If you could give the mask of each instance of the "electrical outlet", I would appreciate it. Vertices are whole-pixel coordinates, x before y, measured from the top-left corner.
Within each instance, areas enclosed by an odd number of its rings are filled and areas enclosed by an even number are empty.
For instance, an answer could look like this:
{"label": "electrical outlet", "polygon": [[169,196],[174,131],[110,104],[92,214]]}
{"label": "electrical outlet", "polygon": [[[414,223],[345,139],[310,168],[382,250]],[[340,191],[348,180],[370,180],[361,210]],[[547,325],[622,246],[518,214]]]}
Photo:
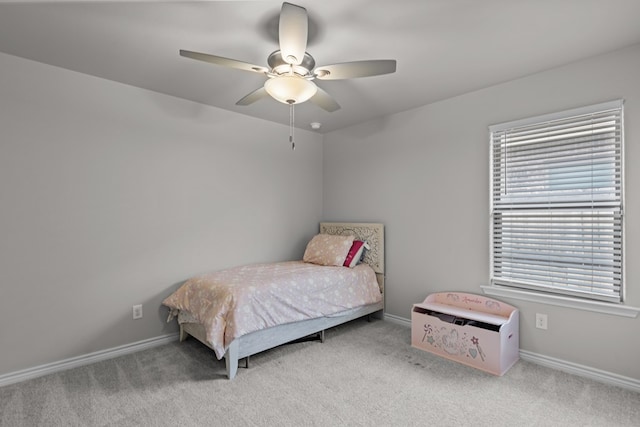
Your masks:
{"label": "electrical outlet", "polygon": [[140,304],[138,305],[134,305],[132,309],[133,313],[133,319],[139,319],[143,317],[142,305]]}
{"label": "electrical outlet", "polygon": [[536,313],[536,328],[546,330],[548,329],[548,321],[547,314]]}

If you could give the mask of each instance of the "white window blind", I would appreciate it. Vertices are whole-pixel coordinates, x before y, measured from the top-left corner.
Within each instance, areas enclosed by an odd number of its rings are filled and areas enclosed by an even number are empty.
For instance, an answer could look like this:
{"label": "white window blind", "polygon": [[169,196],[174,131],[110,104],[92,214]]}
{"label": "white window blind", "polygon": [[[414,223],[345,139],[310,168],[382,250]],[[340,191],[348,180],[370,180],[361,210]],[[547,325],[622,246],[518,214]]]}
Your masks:
{"label": "white window blind", "polygon": [[621,100],[569,111],[490,127],[491,151],[491,230],[492,252],[491,256],[492,284],[524,288],[614,302],[622,302],[623,222],[623,104]]}

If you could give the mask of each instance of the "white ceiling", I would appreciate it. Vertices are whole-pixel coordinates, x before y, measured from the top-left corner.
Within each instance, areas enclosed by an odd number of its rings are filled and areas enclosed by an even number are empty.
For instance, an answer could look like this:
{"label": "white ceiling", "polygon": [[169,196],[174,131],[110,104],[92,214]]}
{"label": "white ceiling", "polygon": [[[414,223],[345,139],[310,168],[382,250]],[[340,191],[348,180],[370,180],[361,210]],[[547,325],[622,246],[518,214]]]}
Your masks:
{"label": "white ceiling", "polygon": [[[318,84],[335,98],[342,108],[330,114],[308,102],[296,107],[296,126],[309,129],[309,122],[322,122],[321,132],[330,131],[486,87],[640,42],[640,0],[290,0],[307,8],[310,20],[308,51],[319,65],[370,59],[397,59],[396,74],[340,81],[322,81]],[[259,74],[226,68],[178,56],[179,49],[200,51],[265,66],[267,56],[277,48],[277,21],[282,1],[124,1],[0,1],[0,51],[6,53],[288,125],[288,107],[269,98],[244,107],[234,105],[236,101],[263,84],[265,78]]]}

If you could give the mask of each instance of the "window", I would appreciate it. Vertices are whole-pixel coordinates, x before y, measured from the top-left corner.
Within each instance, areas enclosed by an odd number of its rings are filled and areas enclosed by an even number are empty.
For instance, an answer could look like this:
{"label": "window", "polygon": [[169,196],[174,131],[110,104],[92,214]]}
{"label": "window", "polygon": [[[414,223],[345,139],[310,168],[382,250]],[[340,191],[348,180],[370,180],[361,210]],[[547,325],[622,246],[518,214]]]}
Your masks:
{"label": "window", "polygon": [[555,114],[490,126],[491,154],[491,284],[574,296],[610,302],[622,302],[623,295],[623,101],[619,100]]}

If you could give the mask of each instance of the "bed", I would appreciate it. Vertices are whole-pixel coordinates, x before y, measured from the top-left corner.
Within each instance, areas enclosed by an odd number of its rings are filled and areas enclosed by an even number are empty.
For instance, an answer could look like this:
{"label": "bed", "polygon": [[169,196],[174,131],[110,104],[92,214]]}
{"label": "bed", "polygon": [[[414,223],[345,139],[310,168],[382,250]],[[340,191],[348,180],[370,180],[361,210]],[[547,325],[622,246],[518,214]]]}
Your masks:
{"label": "bed", "polygon": [[[384,306],[384,225],[377,223],[352,223],[322,222],[319,233],[308,243],[303,260],[242,266],[196,276],[188,280],[162,303],[170,308],[170,319],[177,318],[180,329],[180,342],[192,336],[214,351],[219,359],[225,358],[227,377],[231,380],[236,376],[240,359],[245,359],[247,368],[250,356],[289,342],[316,335],[324,342],[324,330],[366,316],[382,317]],[[327,248],[327,240],[331,240],[331,251],[337,250],[338,255],[332,253],[327,264],[327,254],[321,251],[313,252],[320,241]],[[357,244],[363,244],[366,249],[356,250]]]}

